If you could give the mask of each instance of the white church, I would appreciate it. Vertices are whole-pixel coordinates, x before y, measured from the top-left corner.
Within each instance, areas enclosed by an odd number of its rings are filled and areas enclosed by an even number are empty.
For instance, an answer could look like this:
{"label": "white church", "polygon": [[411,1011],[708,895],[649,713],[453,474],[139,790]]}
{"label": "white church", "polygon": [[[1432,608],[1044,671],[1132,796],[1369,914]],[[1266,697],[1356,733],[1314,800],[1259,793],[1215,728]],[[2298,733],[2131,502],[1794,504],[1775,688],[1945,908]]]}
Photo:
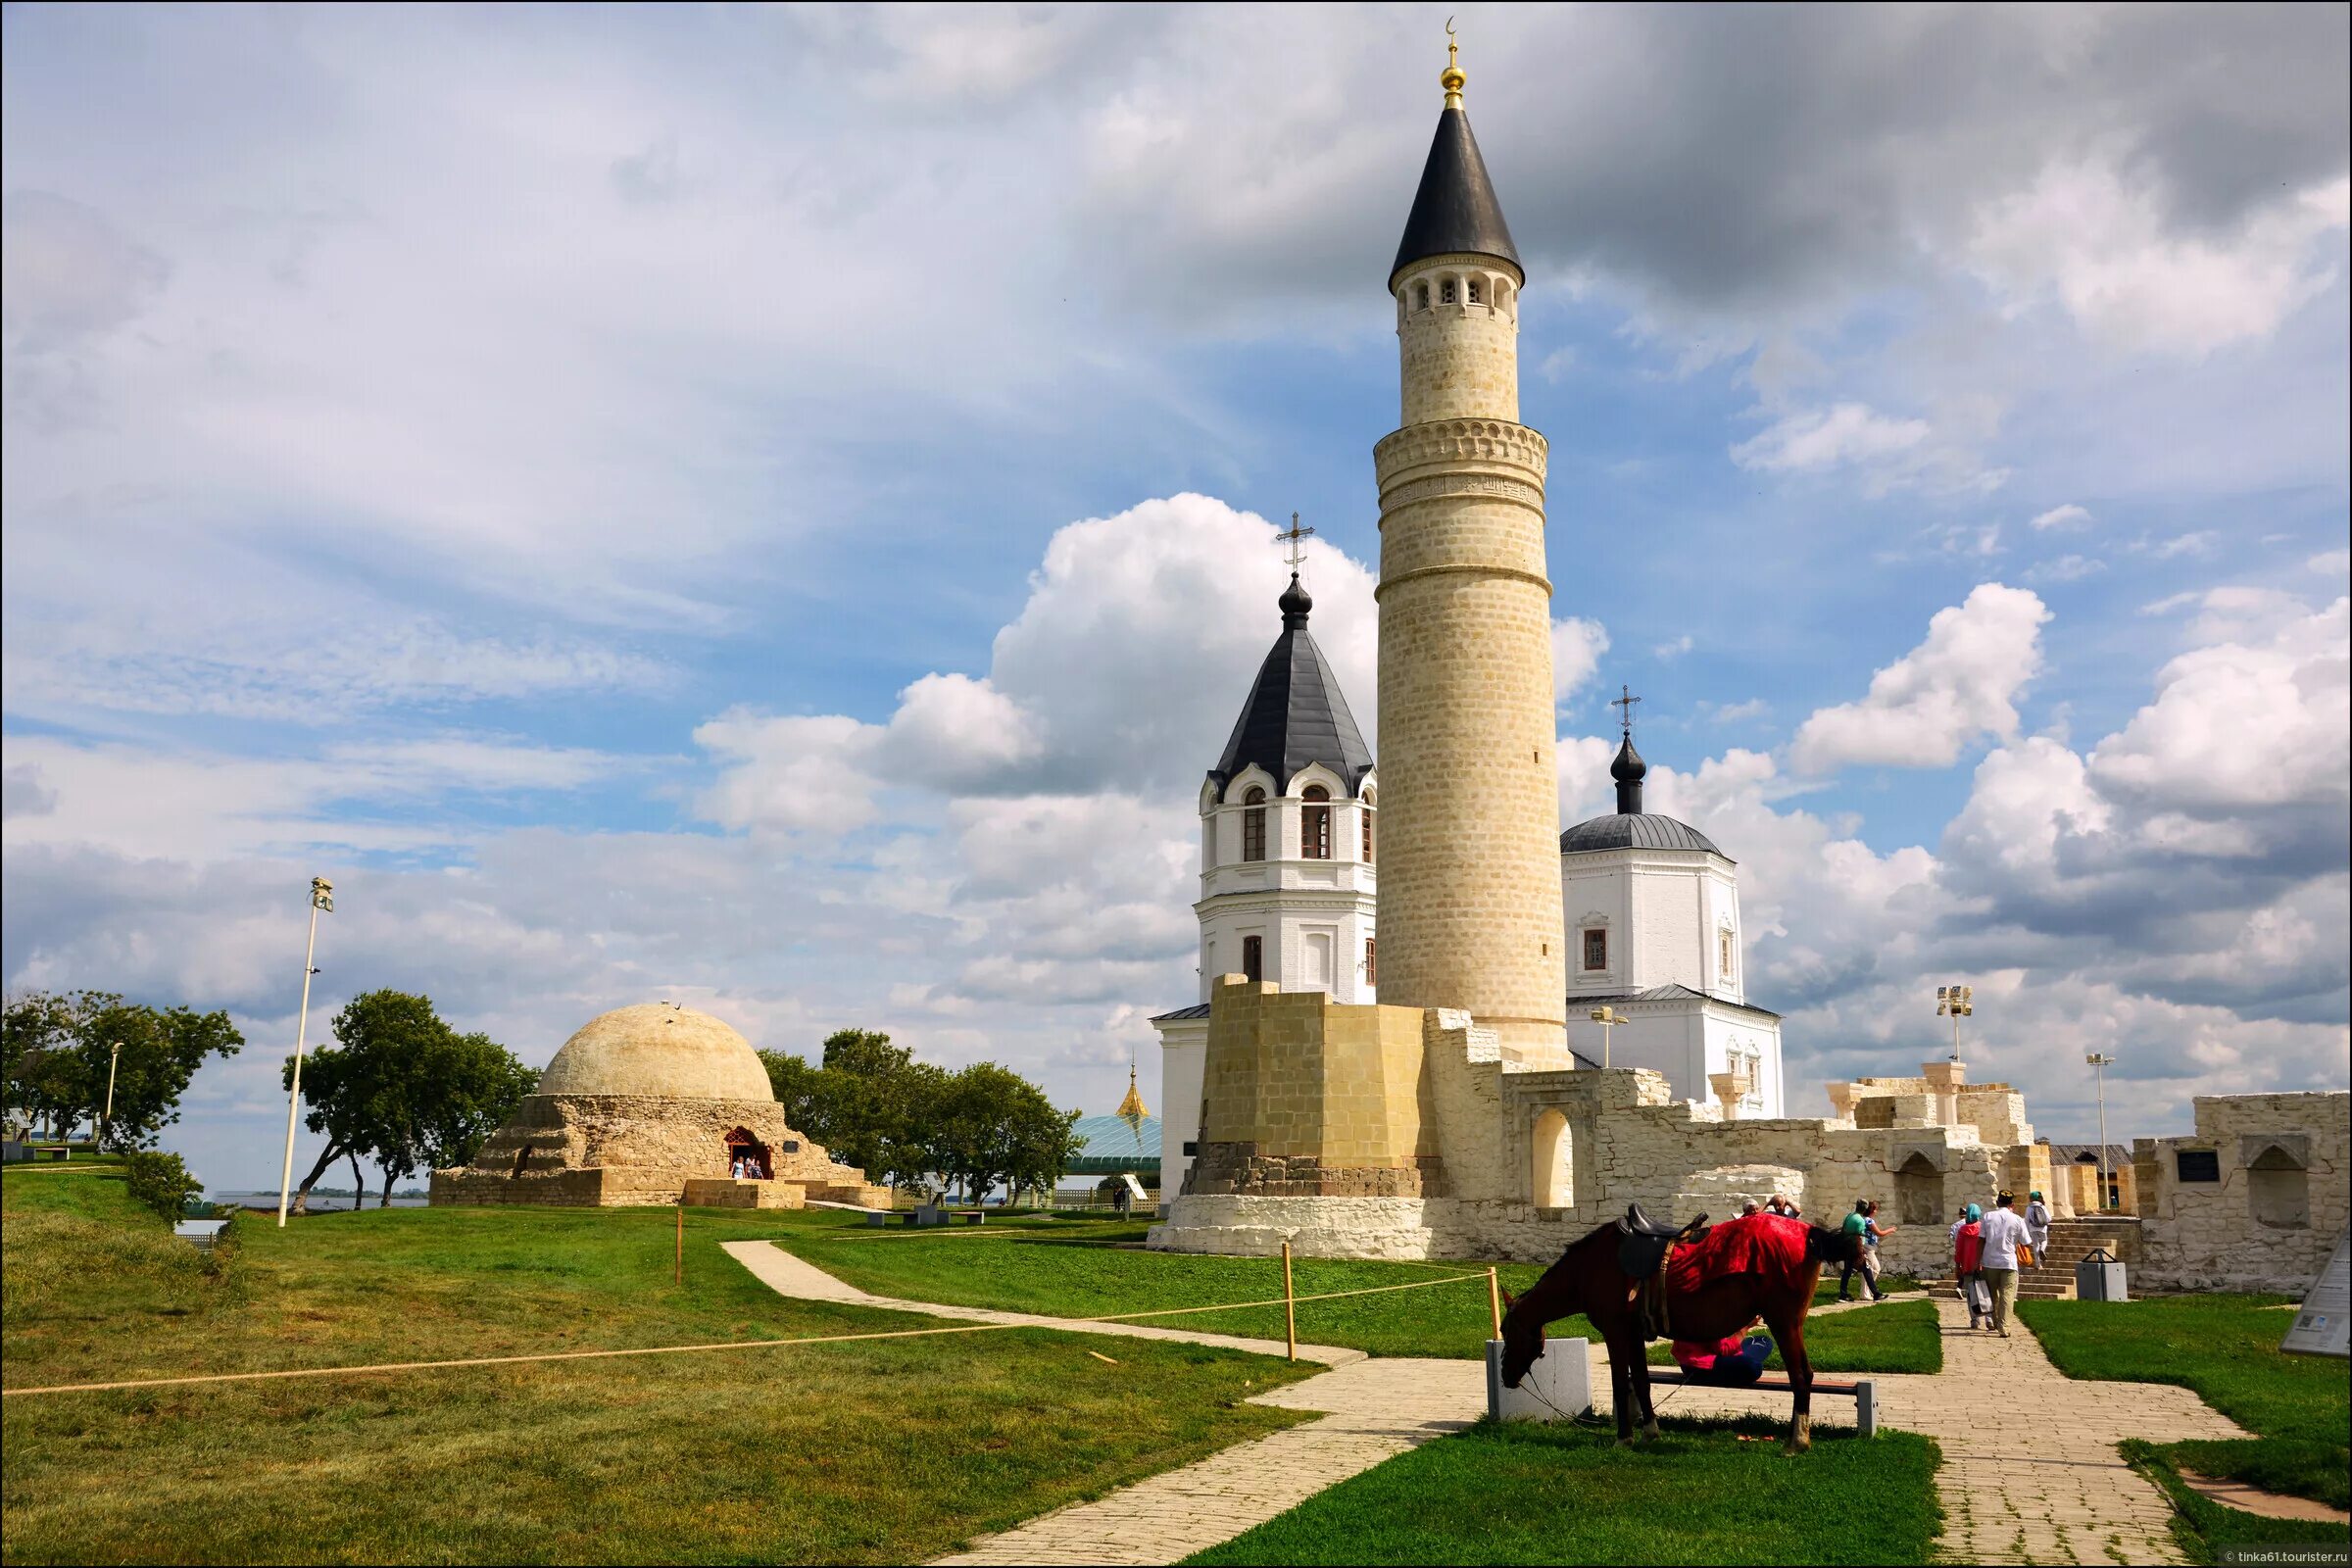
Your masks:
{"label": "white church", "polygon": [[[1200,787],[1200,1001],[1152,1019],[1162,1040],[1163,1202],[1178,1194],[1198,1144],[1211,986],[1230,973],[1293,992],[1324,992],[1343,1004],[1377,1003],[1377,779],[1374,761],[1330,666],[1307,627],[1313,602],[1296,575],[1278,602],[1283,628],[1260,668],[1223,752]],[[1749,1086],[1742,1114],[1774,1118],[1786,1114],[1779,1015],[1747,1003],[1736,863],[1693,826],[1642,808],[1646,765],[1633,747],[1630,718],[1613,768],[1618,809],[1572,826],[1560,835],[1570,1045],[1580,1066],[1647,1067],[1664,1075],[1678,1098],[1707,1100],[1710,1074],[1740,1073]],[[1592,1021],[1604,1007],[1616,1022]]]}

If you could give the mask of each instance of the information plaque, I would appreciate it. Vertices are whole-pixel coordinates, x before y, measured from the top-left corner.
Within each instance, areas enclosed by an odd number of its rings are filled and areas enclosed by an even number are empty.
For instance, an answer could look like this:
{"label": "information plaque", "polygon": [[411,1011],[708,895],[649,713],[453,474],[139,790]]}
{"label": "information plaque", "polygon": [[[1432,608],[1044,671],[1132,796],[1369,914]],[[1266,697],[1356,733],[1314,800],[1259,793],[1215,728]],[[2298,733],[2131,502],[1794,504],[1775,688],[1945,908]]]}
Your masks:
{"label": "information plaque", "polygon": [[2311,1287],[2280,1346],[2281,1352],[2352,1357],[2352,1340],[2348,1340],[2348,1331],[2352,1331],[2352,1228],[2340,1236],[2328,1264]]}

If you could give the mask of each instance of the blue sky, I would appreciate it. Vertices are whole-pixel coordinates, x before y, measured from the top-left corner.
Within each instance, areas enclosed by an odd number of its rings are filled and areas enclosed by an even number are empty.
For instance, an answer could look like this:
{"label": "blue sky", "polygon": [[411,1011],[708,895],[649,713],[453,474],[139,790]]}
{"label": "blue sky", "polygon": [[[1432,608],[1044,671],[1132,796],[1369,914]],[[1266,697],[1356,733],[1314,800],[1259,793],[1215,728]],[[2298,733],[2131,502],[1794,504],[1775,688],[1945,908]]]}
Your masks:
{"label": "blue sky", "polygon": [[[307,877],[335,877],[322,998],[399,984],[539,1061],[596,1010],[660,995],[712,1008],[766,1046],[805,1050],[843,1023],[887,1027],[936,1060],[1005,1059],[1090,1111],[1113,1102],[1151,1013],[1192,999],[1192,796],[1276,626],[1274,518],[1315,525],[1316,631],[1375,734],[1372,445],[1397,416],[1387,267],[1437,111],[1444,15],[1419,8],[207,10],[19,8],[4,13],[6,983],[99,987],[232,1009],[252,1045],[198,1080],[179,1139],[215,1182],[266,1180],[273,1063],[291,1038]],[[1600,808],[1609,693],[1637,689],[1656,806],[1695,820],[1742,863],[1753,998],[1783,1010],[1796,1077],[1906,1069],[1934,1048],[1933,985],[1979,984],[1978,1075],[2019,1081],[2046,1133],[2087,1133],[2082,1049],[2114,1050],[2123,1127],[2179,1130],[2191,1094],[2343,1083],[2346,1075],[2346,27],[2342,10],[1528,9],[1460,12],[1472,118],[1530,270],[1521,336],[1523,418],[1548,436],[1565,816]]]}

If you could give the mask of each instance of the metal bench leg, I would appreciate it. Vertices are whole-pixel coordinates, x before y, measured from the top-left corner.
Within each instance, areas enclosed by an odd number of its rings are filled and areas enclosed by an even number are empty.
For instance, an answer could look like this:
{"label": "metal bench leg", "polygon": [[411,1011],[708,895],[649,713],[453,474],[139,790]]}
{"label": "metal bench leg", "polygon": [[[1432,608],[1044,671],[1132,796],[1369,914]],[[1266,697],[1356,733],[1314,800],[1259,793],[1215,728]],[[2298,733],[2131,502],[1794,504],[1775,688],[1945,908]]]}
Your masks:
{"label": "metal bench leg", "polygon": [[1875,1385],[1871,1379],[1857,1380],[1855,1395],[1857,1413],[1857,1426],[1860,1435],[1865,1438],[1875,1437],[1876,1419]]}

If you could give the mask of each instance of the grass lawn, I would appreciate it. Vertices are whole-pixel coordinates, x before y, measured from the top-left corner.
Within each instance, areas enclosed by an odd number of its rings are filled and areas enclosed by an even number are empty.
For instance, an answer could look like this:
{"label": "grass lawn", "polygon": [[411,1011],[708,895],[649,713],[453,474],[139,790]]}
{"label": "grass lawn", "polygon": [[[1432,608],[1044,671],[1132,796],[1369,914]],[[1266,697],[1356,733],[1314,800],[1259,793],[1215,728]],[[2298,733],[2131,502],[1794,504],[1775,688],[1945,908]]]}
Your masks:
{"label": "grass lawn", "polygon": [[1662,1441],[1630,1450],[1616,1448],[1612,1431],[1593,1426],[1485,1423],[1396,1457],[1189,1561],[1206,1564],[1898,1564],[1926,1562],[1941,1521],[1933,1480],[1939,1453],[1931,1440],[1892,1431],[1868,1440],[1817,1430],[1813,1451],[1797,1459],[1781,1456],[1779,1426],[1758,1421],[1666,1421]]}
{"label": "grass lawn", "polygon": [[2135,1444],[2131,1456],[2151,1469],[2174,1496],[2195,1548],[2208,1556],[2221,1547],[2265,1545],[2287,1541],[2346,1543],[2345,1527],[2276,1522],[2211,1503],[2181,1488],[2173,1472],[2176,1465],[2342,1506],[2352,1505],[2352,1398],[2342,1361],[2280,1354],[2277,1347],[2291,1319],[2286,1297],[2207,1294],[2126,1302],[2020,1301],[2018,1310],[2059,1369],[2071,1377],[2165,1383],[2186,1387],[2259,1437],[2249,1440]]}
{"label": "grass lawn", "polygon": [[[1809,1317],[1805,1325],[1805,1344],[1817,1374],[1871,1373],[1935,1373],[1942,1370],[1942,1336],[1933,1301],[1917,1298],[1817,1317]],[[1671,1361],[1669,1347],[1662,1343],[1650,1346],[1647,1360],[1656,1365]],[[1777,1348],[1767,1363],[1768,1371],[1786,1370]]]}
{"label": "grass lawn", "polygon": [[[915,1561],[1066,1501],[1092,1496],[1300,1418],[1240,1401],[1300,1372],[1262,1357],[1148,1342],[1118,1342],[1111,1366],[1079,1338],[1019,1331],[834,1346],[7,1399],[0,1461],[5,1561]],[[934,1326],[935,1319],[780,1299],[717,1250],[720,1240],[774,1233],[772,1216],[690,1213],[686,1288],[671,1286],[671,1210],[394,1209],[314,1216],[280,1232],[266,1215],[239,1218],[230,1250],[208,1260],[130,1203],[119,1178],[8,1172],[0,1192],[7,1386]]]}
{"label": "grass lawn", "polygon": [[[790,1250],[858,1288],[904,1298],[1079,1317],[1281,1297],[1280,1260],[1140,1251],[1109,1244],[1142,1240],[1146,1225],[1126,1222],[995,1225],[979,1231],[844,1228],[821,1210],[785,1218],[777,1240]],[[1403,1284],[1464,1274],[1478,1276],[1460,1283],[1302,1304],[1296,1310],[1300,1341],[1358,1348],[1378,1354],[1479,1359],[1492,1325],[1483,1264],[1301,1260],[1294,1263],[1295,1288],[1300,1296]],[[1807,1324],[1807,1345],[1824,1371],[1936,1371],[1942,1361],[1932,1305],[1918,1300],[1816,1318]],[[1279,1340],[1283,1333],[1282,1307],[1274,1306],[1158,1320],[1168,1325]],[[1541,1265],[1503,1264],[1498,1271],[1504,1290],[1524,1290],[1543,1273]],[[1597,1337],[1581,1315],[1551,1326],[1550,1337]]]}

